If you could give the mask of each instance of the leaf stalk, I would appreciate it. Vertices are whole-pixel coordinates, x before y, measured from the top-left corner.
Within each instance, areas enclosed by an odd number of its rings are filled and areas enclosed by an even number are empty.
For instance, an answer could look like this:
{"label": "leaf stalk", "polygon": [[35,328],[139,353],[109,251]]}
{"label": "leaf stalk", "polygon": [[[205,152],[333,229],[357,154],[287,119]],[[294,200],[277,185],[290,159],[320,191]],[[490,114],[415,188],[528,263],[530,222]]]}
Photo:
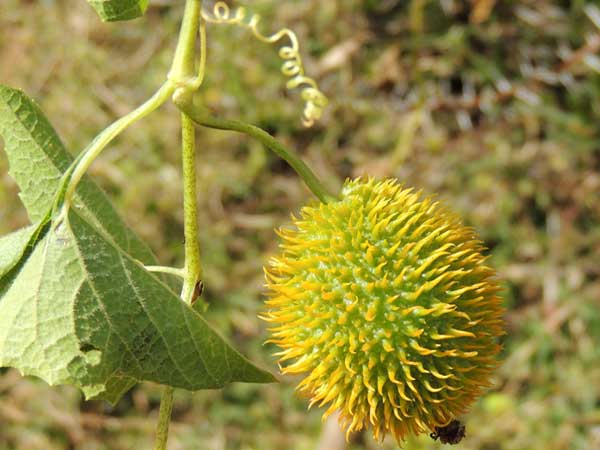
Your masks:
{"label": "leaf stalk", "polygon": [[211,115],[205,110],[194,105],[193,100],[190,96],[184,95],[180,96],[176,94],[173,99],[175,104],[181,111],[189,116],[196,124],[210,128],[240,132],[256,139],[288,163],[292,168],[302,179],[315,196],[324,204],[336,199],[327,190],[311,169],[295,154],[267,132],[259,127],[241,121],[219,118]]}
{"label": "leaf stalk", "polygon": [[90,144],[83,152],[82,156],[76,159],[76,165],[74,168],[65,192],[62,215],[66,217],[68,211],[72,202],[76,188],[90,166],[108,144],[123,131],[134,123],[138,121],[146,116],[166,102],[176,90],[175,84],[170,81],[166,81],[153,96],[133,111],[117,120],[101,132]]}

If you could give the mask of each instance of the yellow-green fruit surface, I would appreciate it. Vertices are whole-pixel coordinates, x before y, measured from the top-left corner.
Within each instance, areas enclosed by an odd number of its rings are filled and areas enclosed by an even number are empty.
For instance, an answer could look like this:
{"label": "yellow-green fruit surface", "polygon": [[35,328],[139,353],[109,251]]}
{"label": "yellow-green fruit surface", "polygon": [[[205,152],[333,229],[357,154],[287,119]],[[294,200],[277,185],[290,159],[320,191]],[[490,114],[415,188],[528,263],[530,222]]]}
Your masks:
{"label": "yellow-green fruit surface", "polygon": [[281,253],[273,259],[266,271],[270,295],[263,318],[271,324],[272,341],[283,349],[279,353],[283,373],[306,375],[298,388],[312,398],[310,404],[327,405],[326,416],[339,409],[343,425],[349,433],[370,426],[376,438],[381,439],[389,432],[401,441],[407,435],[431,431],[466,412],[475,399],[489,386],[500,349],[497,339],[503,332],[502,310],[498,284],[493,270],[485,265],[482,245],[472,229],[462,225],[458,217],[433,200],[400,186],[395,180],[359,179],[345,182],[339,200],[303,208],[292,229],[280,229]]}

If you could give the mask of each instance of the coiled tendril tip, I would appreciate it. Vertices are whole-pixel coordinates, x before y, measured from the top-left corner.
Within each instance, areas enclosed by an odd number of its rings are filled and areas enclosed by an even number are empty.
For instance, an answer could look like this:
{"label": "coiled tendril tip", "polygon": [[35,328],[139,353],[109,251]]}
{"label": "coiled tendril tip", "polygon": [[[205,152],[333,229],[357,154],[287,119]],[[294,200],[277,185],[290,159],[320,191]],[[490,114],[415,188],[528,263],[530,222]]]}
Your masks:
{"label": "coiled tendril tip", "polygon": [[290,90],[301,87],[302,91],[301,96],[305,103],[302,121],[305,127],[310,127],[322,116],[323,110],[328,103],[328,99],[319,89],[315,80],[306,76],[299,48],[298,38],[292,30],[284,28],[270,35],[264,35],[258,28],[261,17],[257,14],[248,14],[247,9],[242,6],[233,11],[224,1],[219,1],[214,4],[211,15],[203,10],[201,14],[205,22],[220,24],[231,24],[240,26],[250,29],[255,38],[266,43],[273,44],[286,37],[291,44],[282,46],[279,50],[278,55],[283,61],[281,68],[282,74],[290,78],[286,84],[286,88]]}

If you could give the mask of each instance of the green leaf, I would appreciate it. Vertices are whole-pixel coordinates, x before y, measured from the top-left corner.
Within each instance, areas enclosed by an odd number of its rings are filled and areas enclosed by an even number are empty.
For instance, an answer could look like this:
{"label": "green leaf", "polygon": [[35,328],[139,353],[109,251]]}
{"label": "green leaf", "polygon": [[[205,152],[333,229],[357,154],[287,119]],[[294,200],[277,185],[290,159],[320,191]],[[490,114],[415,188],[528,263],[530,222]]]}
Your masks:
{"label": "green leaf", "polygon": [[[46,216],[55,196],[60,179],[74,159],[67,151],[56,133],[37,104],[20,91],[0,84],[0,135],[4,140],[10,168],[9,172],[20,188],[20,195],[33,224]],[[82,213],[99,228],[106,232],[124,251],[147,264],[156,264],[156,260],[149,248],[124,223],[102,190],[89,177],[84,177],[76,190],[75,206],[81,208]]]}
{"label": "green leaf", "polygon": [[77,211],[71,210],[67,220],[57,227],[52,227],[36,245],[0,301],[0,366],[17,367],[22,373],[37,376],[52,384],[72,384],[81,388],[87,397],[104,398],[114,403],[135,381],[146,380],[190,390],[217,388],[231,382],[273,382],[274,376],[257,368],[226,343],[193,309],[178,298],[168,287],[115,244]]}
{"label": "green leaf", "polygon": [[143,16],[148,6],[148,0],[87,0],[90,5],[94,8],[102,20],[107,22],[116,21],[122,21],[134,19]]}
{"label": "green leaf", "polygon": [[27,256],[45,230],[47,222],[47,218],[38,225],[31,225],[0,238],[0,302],[6,289],[14,278],[15,272],[17,272],[23,259]]}
{"label": "green leaf", "polygon": [[51,384],[72,384],[81,388],[87,398],[103,398],[115,403],[136,381],[147,380],[192,390],[219,387],[233,381],[262,382],[274,381],[272,375],[255,367],[232,348],[193,310],[185,304],[158,278],[144,269],[137,261],[156,264],[156,260],[150,251],[122,221],[102,191],[87,176],[79,184],[68,221],[58,228],[47,225],[49,208],[54,199],[60,179],[73,160],[37,105],[20,91],[0,85],[0,135],[4,138],[11,174],[21,189],[21,197],[35,225],[0,239],[0,325],[0,366],[17,367],[22,373],[39,376]]}
{"label": "green leaf", "polygon": [[28,244],[38,228],[36,225],[31,225],[0,238],[0,280],[12,269],[16,266],[26,251]]}

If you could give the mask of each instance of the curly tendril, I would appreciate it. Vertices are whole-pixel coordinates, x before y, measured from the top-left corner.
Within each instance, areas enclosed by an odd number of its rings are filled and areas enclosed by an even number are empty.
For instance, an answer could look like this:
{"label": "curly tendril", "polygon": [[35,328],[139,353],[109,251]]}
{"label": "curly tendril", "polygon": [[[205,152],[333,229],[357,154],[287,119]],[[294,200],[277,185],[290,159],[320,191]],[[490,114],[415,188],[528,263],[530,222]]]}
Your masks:
{"label": "curly tendril", "polygon": [[302,86],[301,96],[305,103],[303,115],[303,124],[308,127],[312,126],[321,116],[324,108],[328,104],[328,99],[319,89],[315,80],[305,75],[305,71],[299,49],[299,43],[296,34],[288,28],[284,28],[270,35],[265,35],[257,28],[261,18],[258,14],[249,14],[246,8],[240,7],[232,11],[224,1],[219,1],[214,4],[211,15],[202,10],[202,16],[205,21],[210,23],[239,25],[248,28],[257,39],[265,43],[273,44],[287,37],[291,44],[280,47],[278,54],[284,61],[281,67],[281,71],[286,77],[290,78],[286,84],[286,88],[291,90]]}

